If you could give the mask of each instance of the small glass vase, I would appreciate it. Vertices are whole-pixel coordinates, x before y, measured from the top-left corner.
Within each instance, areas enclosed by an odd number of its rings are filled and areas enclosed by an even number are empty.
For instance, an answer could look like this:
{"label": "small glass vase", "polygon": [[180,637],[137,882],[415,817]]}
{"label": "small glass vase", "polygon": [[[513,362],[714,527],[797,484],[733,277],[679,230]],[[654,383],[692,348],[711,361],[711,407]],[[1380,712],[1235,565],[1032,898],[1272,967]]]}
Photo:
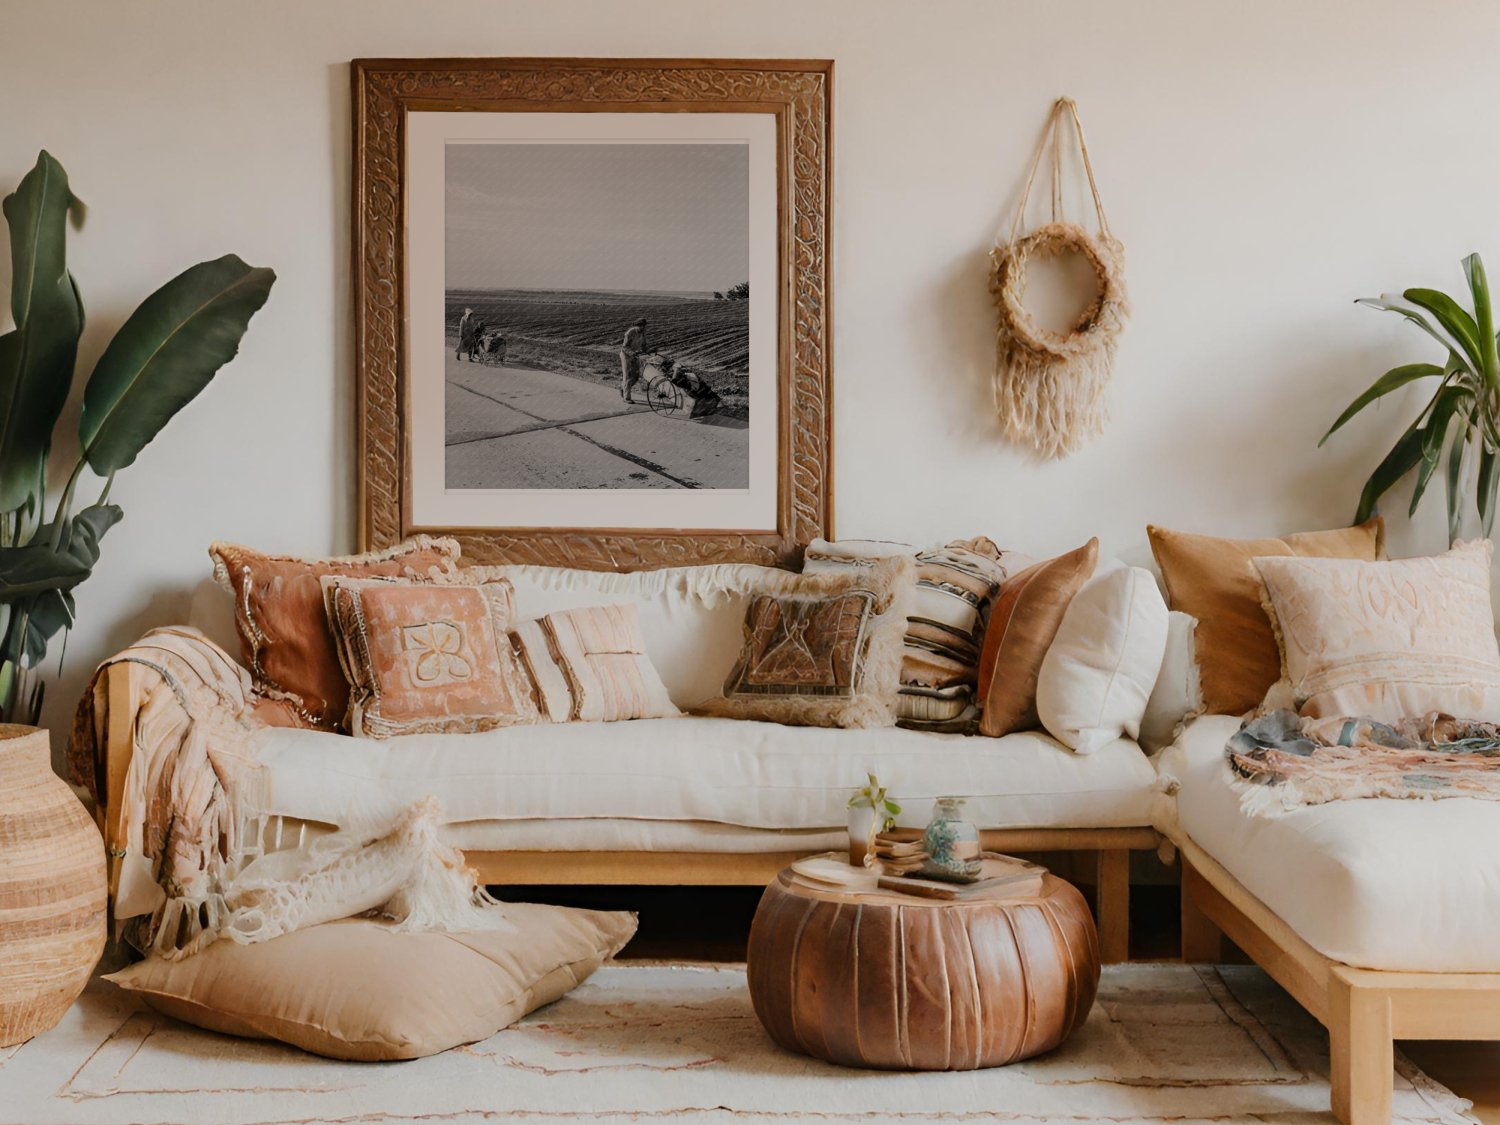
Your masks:
{"label": "small glass vase", "polygon": [[923,844],[928,856],[921,872],[928,877],[960,882],[972,882],[978,878],[982,868],[981,845],[977,828],[965,818],[965,800],[957,797],[937,798],[934,815],[924,831]]}

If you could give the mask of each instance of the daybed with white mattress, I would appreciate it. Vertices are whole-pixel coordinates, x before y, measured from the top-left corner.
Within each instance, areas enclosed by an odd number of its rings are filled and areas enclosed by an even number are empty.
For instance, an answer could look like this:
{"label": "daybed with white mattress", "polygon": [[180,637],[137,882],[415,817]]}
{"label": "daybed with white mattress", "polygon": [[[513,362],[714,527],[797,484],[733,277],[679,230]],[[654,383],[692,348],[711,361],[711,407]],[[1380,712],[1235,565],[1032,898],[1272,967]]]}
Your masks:
{"label": "daybed with white mattress", "polygon": [[[1121,739],[1090,754],[1075,754],[1041,731],[988,739],[901,729],[848,730],[789,726],[732,719],[684,717],[623,722],[519,726],[478,734],[409,735],[382,741],[288,728],[266,728],[253,735],[251,752],[263,770],[263,802],[284,842],[370,812],[393,813],[428,795],[442,801],[447,836],[491,884],[764,884],[793,858],[846,846],[845,799],[871,770],[903,800],[903,825],[924,825],[936,796],[963,794],[989,848],[1007,851],[1085,851],[1095,853],[1102,955],[1109,961],[1127,957],[1129,850],[1157,847],[1152,817],[1158,779],[1149,760],[1137,744]],[[694,596],[650,576],[521,566],[504,568],[514,587],[518,621],[558,610],[628,601],[636,603],[647,651],[675,703],[686,708],[718,693],[739,651],[747,595]],[[108,667],[108,806],[114,806],[132,750],[138,702],[153,670],[136,662]],[[194,623],[231,652],[236,642],[221,591],[195,607]]]}
{"label": "daybed with white mattress", "polygon": [[1348,1125],[1389,1122],[1394,1039],[1500,1039],[1500,805],[1463,797],[1438,801],[1383,799],[1338,801],[1264,817],[1244,812],[1225,763],[1225,745],[1241,724],[1238,718],[1206,716],[1193,720],[1156,762],[1165,788],[1157,818],[1160,829],[1179,849],[1183,863],[1183,957],[1192,961],[1217,961],[1225,934],[1290,991],[1331,1032],[1333,1112]]}

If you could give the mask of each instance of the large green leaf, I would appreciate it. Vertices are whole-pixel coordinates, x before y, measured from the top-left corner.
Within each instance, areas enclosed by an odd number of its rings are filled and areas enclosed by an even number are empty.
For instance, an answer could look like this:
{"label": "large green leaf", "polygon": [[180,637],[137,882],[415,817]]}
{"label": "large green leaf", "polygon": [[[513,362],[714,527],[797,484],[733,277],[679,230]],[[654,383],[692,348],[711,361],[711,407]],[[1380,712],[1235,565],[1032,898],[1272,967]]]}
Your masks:
{"label": "large green leaf", "polygon": [[1484,535],[1489,536],[1492,530],[1496,511],[1495,505],[1497,486],[1500,486],[1500,460],[1495,452],[1485,448],[1480,452],[1477,492],[1477,503]]}
{"label": "large green leaf", "polygon": [[1442,389],[1435,397],[1426,421],[1420,429],[1422,435],[1421,456],[1408,512],[1409,517],[1414,515],[1430,480],[1437,467],[1455,415],[1465,417],[1472,398],[1462,387],[1450,386]]}
{"label": "large green leaf", "polygon": [[85,391],[79,437],[88,465],[101,477],[129,465],[174,415],[200,392],[223,364],[233,358],[251,317],[265,302],[276,276],[269,268],[252,268],[232,254],[191,267],[148,297],[117,332],[92,372]]}
{"label": "large green leaf", "polygon": [[1457,540],[1461,525],[1463,506],[1462,482],[1464,453],[1474,428],[1478,423],[1478,405],[1470,408],[1465,425],[1455,436],[1450,446],[1445,484],[1449,544]]}
{"label": "large green leaf", "polygon": [[0,601],[10,602],[42,591],[70,589],[88,577],[91,567],[67,552],[53,549],[48,543],[34,543],[25,546],[0,548]]}
{"label": "large green leaf", "polygon": [[1463,259],[1463,267],[1474,305],[1476,322],[1483,351],[1484,365],[1483,372],[1487,386],[1493,389],[1500,387],[1500,354],[1497,349],[1492,303],[1487,283],[1487,276],[1480,256],[1476,251]]}
{"label": "large green leaf", "polygon": [[1358,524],[1368,519],[1375,513],[1378,500],[1398,481],[1421,461],[1424,435],[1423,430],[1414,424],[1401,437],[1374,471],[1363,489],[1354,522]]}
{"label": "large green leaf", "polygon": [[1462,343],[1454,336],[1429,316],[1426,311],[1408,301],[1403,295],[1386,294],[1378,298],[1364,298],[1356,300],[1357,304],[1381,310],[1394,312],[1415,324],[1450,352],[1459,353],[1464,351]]}
{"label": "large green leaf", "polygon": [[1420,363],[1399,366],[1385,373],[1347,407],[1319,442],[1320,447],[1328,438],[1369,404],[1407,384],[1422,378],[1441,376],[1445,373],[1445,369],[1434,364]]}
{"label": "large green leaf", "polygon": [[1484,356],[1478,328],[1472,316],[1448,295],[1436,290],[1424,288],[1410,288],[1403,293],[1405,299],[1428,311],[1448,333],[1460,342],[1467,357],[1476,372],[1482,372],[1484,368]]}
{"label": "large green leaf", "polygon": [[43,470],[54,427],[69,394],[83,318],[81,302],[66,268],[65,251],[67,215],[74,202],[62,165],[44,151],[13,193],[5,198],[2,209],[10,232],[12,267],[11,307],[16,328],[0,337],[0,511],[11,512],[39,495]]}

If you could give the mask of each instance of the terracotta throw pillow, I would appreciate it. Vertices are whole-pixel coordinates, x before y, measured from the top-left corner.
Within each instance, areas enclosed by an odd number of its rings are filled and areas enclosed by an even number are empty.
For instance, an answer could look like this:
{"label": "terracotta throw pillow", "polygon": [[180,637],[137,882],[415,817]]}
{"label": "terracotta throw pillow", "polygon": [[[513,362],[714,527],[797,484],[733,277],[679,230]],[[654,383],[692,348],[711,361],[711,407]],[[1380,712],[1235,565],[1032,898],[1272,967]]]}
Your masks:
{"label": "terracotta throw pillow", "polygon": [[391,922],[357,918],[319,925],[254,945],[220,940],[193,956],[173,962],[154,957],[106,977],[165,1015],[208,1030],[247,1038],[279,1040],[316,1054],[343,1060],[376,1061],[418,1058],[488,1038],[531,1011],[565,995],[623,947],[636,931],[634,914],[508,902],[503,909],[516,932],[393,932]]}
{"label": "terracotta throw pillow", "polygon": [[1237,716],[1257,707],[1282,670],[1270,622],[1261,604],[1261,583],[1251,560],[1264,556],[1322,557],[1373,561],[1384,557],[1384,523],[1379,516],[1355,527],[1326,531],[1299,533],[1277,538],[1235,540],[1185,533],[1148,525],[1147,532],[1166,589],[1169,608],[1195,616],[1199,623],[1195,636],[1204,711]]}
{"label": "terracotta throw pillow", "polygon": [[742,652],[724,687],[724,698],[706,704],[704,713],[796,725],[839,727],[876,727],[894,724],[907,611],[915,573],[914,560],[908,555],[876,560],[869,566],[777,580],[774,591],[755,594],[747,605]]}
{"label": "terracotta throw pillow", "polygon": [[990,616],[980,661],[978,683],[981,706],[979,729],[985,736],[1000,737],[1018,730],[1034,729],[1040,725],[1035,701],[1041,666],[1073,598],[1093,574],[1097,561],[1098,541],[1096,537],[1083,546],[1062,556],[1036,564],[1009,579],[1002,587]]}
{"label": "terracotta throw pillow", "polygon": [[338,729],[347,711],[348,689],[327,620],[320,581],[323,576],[424,578],[452,573],[460,551],[457,541],[419,536],[386,551],[324,559],[265,554],[243,546],[215,542],[210,548],[216,582],[232,596],[243,661],[251,672],[257,692],[288,705],[283,714],[317,729]]}
{"label": "terracotta throw pillow", "polygon": [[1254,560],[1265,585],[1266,601],[1284,656],[1284,680],[1268,702],[1298,706],[1303,715],[1315,718],[1367,717],[1389,724],[1438,712],[1467,720],[1500,722],[1500,651],[1495,638],[1490,587],[1492,546],[1487,540],[1458,545],[1442,556],[1377,562],[1269,557]]}
{"label": "terracotta throw pillow", "polygon": [[606,722],[680,715],[645,651],[635,604],[624,603],[559,612],[516,626],[511,639],[534,688],[543,717],[553,722]]}
{"label": "terracotta throw pillow", "polygon": [[512,650],[508,632],[512,610],[512,586],[504,580],[476,584],[407,582],[393,579],[353,579],[330,576],[322,579],[326,613],[335,636],[339,658],[350,689],[348,728],[356,736],[383,738],[415,733],[471,733],[540,720],[531,687]]}

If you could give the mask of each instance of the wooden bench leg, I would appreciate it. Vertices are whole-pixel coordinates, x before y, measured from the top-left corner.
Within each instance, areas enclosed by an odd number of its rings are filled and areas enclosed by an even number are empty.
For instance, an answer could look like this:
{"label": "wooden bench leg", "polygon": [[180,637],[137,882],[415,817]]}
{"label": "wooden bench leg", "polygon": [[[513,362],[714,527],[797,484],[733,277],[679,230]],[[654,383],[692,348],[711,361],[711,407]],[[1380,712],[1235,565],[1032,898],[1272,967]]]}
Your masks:
{"label": "wooden bench leg", "polygon": [[1180,911],[1181,959],[1187,963],[1219,963],[1222,959],[1223,934],[1200,908],[1195,892],[1201,878],[1183,857],[1181,861],[1181,906]]}
{"label": "wooden bench leg", "polygon": [[1328,1022],[1330,1036],[1332,1113],[1345,1125],[1389,1125],[1392,1099],[1393,1045],[1390,1000],[1383,992],[1354,986],[1336,968],[1330,976]]}
{"label": "wooden bench leg", "polygon": [[1125,849],[1110,849],[1097,852],[1096,885],[1098,924],[1101,962],[1105,964],[1121,963],[1128,960],[1130,885],[1130,852]]}

